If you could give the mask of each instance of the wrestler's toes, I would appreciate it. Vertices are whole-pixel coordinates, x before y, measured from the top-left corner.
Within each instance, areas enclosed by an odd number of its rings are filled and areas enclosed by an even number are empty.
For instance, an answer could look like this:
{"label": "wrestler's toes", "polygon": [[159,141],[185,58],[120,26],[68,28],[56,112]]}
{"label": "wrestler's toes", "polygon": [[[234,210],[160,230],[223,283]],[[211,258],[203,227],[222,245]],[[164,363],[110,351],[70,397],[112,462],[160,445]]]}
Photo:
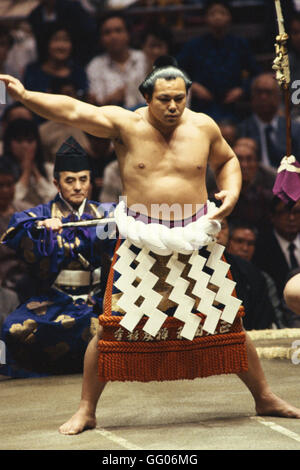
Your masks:
{"label": "wrestler's toes", "polygon": [[80,433],[88,429],[92,429],[96,427],[96,422],[95,418],[81,416],[77,416],[75,415],[68,421],[61,426],[60,425],[59,431],[61,434],[70,435],[75,435]]}

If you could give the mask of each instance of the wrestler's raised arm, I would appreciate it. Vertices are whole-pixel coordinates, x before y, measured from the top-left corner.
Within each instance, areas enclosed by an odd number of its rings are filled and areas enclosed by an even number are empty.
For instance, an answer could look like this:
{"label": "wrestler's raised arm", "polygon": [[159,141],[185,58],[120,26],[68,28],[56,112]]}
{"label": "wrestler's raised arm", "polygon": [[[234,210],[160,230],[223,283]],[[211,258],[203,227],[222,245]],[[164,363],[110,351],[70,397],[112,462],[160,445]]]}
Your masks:
{"label": "wrestler's raised arm", "polygon": [[72,125],[88,133],[99,137],[108,138],[115,138],[119,136],[120,130],[120,126],[129,120],[135,114],[118,106],[108,106],[98,107],[67,96],[31,91],[27,90],[19,80],[9,75],[0,75],[0,79],[5,83],[8,93],[14,100],[19,101],[32,111],[48,120],[52,120],[60,123]]}
{"label": "wrestler's raised arm", "polygon": [[221,219],[229,215],[232,211],[239,197],[242,181],[240,165],[237,157],[222,135],[220,130],[216,123],[209,117],[209,132],[211,140],[209,158],[208,162],[215,174],[217,185],[219,189],[219,192],[215,194],[215,198],[223,202],[216,212],[211,215],[210,218]]}

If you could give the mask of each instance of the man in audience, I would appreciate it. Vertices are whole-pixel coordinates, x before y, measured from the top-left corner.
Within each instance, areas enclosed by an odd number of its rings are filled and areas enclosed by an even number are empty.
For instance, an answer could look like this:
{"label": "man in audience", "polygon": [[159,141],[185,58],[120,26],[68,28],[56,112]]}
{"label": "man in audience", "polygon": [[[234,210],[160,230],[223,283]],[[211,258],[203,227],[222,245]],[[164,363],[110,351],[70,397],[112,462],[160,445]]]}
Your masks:
{"label": "man in audience", "polygon": [[204,14],[205,23],[208,29],[207,33],[188,42],[184,45],[178,56],[179,65],[187,72],[193,81],[192,90],[191,109],[198,112],[204,112],[218,121],[225,118],[234,118],[237,110],[236,104],[247,97],[248,81],[260,71],[246,38],[234,36],[230,31],[232,19],[232,12],[227,2],[220,1],[209,1],[205,7]]}
{"label": "man in audience", "polygon": [[[227,246],[228,253],[235,255],[252,264],[251,268],[255,275],[254,278],[257,285],[259,279],[265,278],[265,293],[263,297],[268,297],[272,307],[270,310],[269,322],[271,319],[273,323],[269,323],[269,327],[275,324],[278,327],[283,327],[285,319],[285,310],[278,295],[276,286],[270,275],[254,266],[251,262],[254,254],[258,232],[255,227],[245,222],[235,220],[234,222],[229,224],[229,234]],[[250,315],[255,315],[258,321],[258,324],[262,324],[263,320],[266,316],[267,313],[264,309],[260,312],[258,311],[262,301],[259,295],[255,295],[253,309]],[[262,279],[260,282],[263,284]]]}
{"label": "man in audience", "polygon": [[243,324],[246,330],[271,328],[274,323],[277,323],[276,313],[270,299],[266,281],[259,269],[255,267],[245,255],[248,250],[249,254],[253,249],[252,243],[254,243],[253,237],[247,233],[248,237],[244,240],[240,241],[233,241],[235,234],[231,233],[227,219],[223,219],[222,224],[222,228],[217,238],[218,242],[226,247],[225,253],[225,259],[230,263],[232,275],[236,281],[236,291],[239,298],[243,301],[243,305],[245,309],[245,316],[243,319]]}
{"label": "man in audience", "polygon": [[[251,105],[252,113],[239,126],[239,132],[240,136],[253,138],[257,143],[258,147],[258,154],[262,163],[267,166],[278,168],[281,160],[286,154],[286,118],[280,115],[281,93],[279,86],[272,73],[263,73],[253,80],[251,92]],[[300,157],[300,123],[292,121],[291,129],[292,137],[292,152],[298,160]]]}
{"label": "man in audience", "polygon": [[288,275],[291,270],[300,266],[300,211],[299,202],[291,206],[285,204],[282,200],[275,196],[272,201],[270,206],[271,220],[272,225],[270,229],[259,234],[253,260],[255,264],[270,275],[275,282],[280,298],[282,298],[284,286]]}
{"label": "man in audience", "polygon": [[257,147],[256,140],[249,138],[238,138],[233,147],[234,151],[238,158],[240,163],[242,175],[242,186],[239,199],[233,211],[232,216],[241,219],[246,220],[251,224],[255,225],[258,229],[262,229],[268,227],[270,223],[269,214],[269,206],[270,202],[273,197],[273,192],[272,192],[276,177],[276,172],[273,168],[265,166],[260,162]]}
{"label": "man in audience", "polygon": [[[100,236],[104,228],[93,226],[84,226],[84,221],[91,219],[99,219],[110,214],[111,204],[102,205],[87,199],[90,186],[90,170],[89,161],[85,152],[71,136],[58,150],[55,166],[54,180],[58,193],[53,201],[13,215],[2,242],[12,249],[27,265],[34,283],[35,291],[12,313],[5,320],[2,330],[2,337],[7,347],[7,364],[0,369],[1,374],[16,377],[23,377],[65,373],[81,372],[85,350],[90,339],[95,333],[102,301],[102,293],[106,276],[105,265],[109,266],[110,260],[108,243],[116,243]],[[63,228],[62,222],[81,221],[83,225]],[[103,249],[104,243],[106,248],[105,255]]]}
{"label": "man in audience", "polygon": [[100,26],[100,38],[102,46],[105,52],[98,56],[94,57],[86,67],[89,83],[90,100],[97,105],[119,105],[131,109],[139,105],[143,100],[138,90],[138,86],[142,81],[145,75],[144,64],[144,52],[130,48],[130,36],[127,24],[124,18],[119,13],[113,12],[104,17]]}

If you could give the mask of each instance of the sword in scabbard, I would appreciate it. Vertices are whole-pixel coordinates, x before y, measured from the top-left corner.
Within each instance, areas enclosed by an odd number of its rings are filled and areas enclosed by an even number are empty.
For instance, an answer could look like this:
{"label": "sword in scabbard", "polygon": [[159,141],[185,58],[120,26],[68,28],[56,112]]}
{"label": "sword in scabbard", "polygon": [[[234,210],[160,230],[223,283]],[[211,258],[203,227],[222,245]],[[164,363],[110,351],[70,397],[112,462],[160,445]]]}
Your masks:
{"label": "sword in scabbard", "polygon": [[[68,222],[62,223],[62,228],[71,227],[88,227],[92,226],[105,225],[109,223],[114,223],[116,218],[112,217],[108,217],[110,218],[95,219],[81,220]],[[44,226],[38,226],[37,224],[36,229],[40,230],[44,228]]]}
{"label": "sword in scabbard", "polygon": [[290,103],[291,99],[290,92],[290,72],[287,42],[289,37],[285,30],[280,0],[275,0],[275,4],[279,35],[276,36],[275,51],[276,56],[273,62],[272,68],[276,73],[276,79],[284,94],[285,105],[286,125],[286,156],[288,157],[292,154],[291,141],[292,143],[291,134],[291,114]]}

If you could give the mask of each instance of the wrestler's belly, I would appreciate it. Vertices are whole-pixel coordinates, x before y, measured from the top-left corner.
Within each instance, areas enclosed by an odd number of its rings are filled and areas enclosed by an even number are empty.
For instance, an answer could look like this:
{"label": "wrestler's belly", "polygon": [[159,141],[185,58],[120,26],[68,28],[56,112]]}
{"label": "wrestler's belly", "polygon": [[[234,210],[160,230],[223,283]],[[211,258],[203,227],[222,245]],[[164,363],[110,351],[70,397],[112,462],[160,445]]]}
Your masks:
{"label": "wrestler's belly", "polygon": [[199,206],[203,204],[207,201],[207,194],[205,182],[190,180],[179,178],[156,178],[137,184],[124,185],[124,196],[126,196],[126,202],[128,207],[137,212],[144,213],[155,218],[171,219],[182,219],[190,216],[194,214],[199,210]]}

